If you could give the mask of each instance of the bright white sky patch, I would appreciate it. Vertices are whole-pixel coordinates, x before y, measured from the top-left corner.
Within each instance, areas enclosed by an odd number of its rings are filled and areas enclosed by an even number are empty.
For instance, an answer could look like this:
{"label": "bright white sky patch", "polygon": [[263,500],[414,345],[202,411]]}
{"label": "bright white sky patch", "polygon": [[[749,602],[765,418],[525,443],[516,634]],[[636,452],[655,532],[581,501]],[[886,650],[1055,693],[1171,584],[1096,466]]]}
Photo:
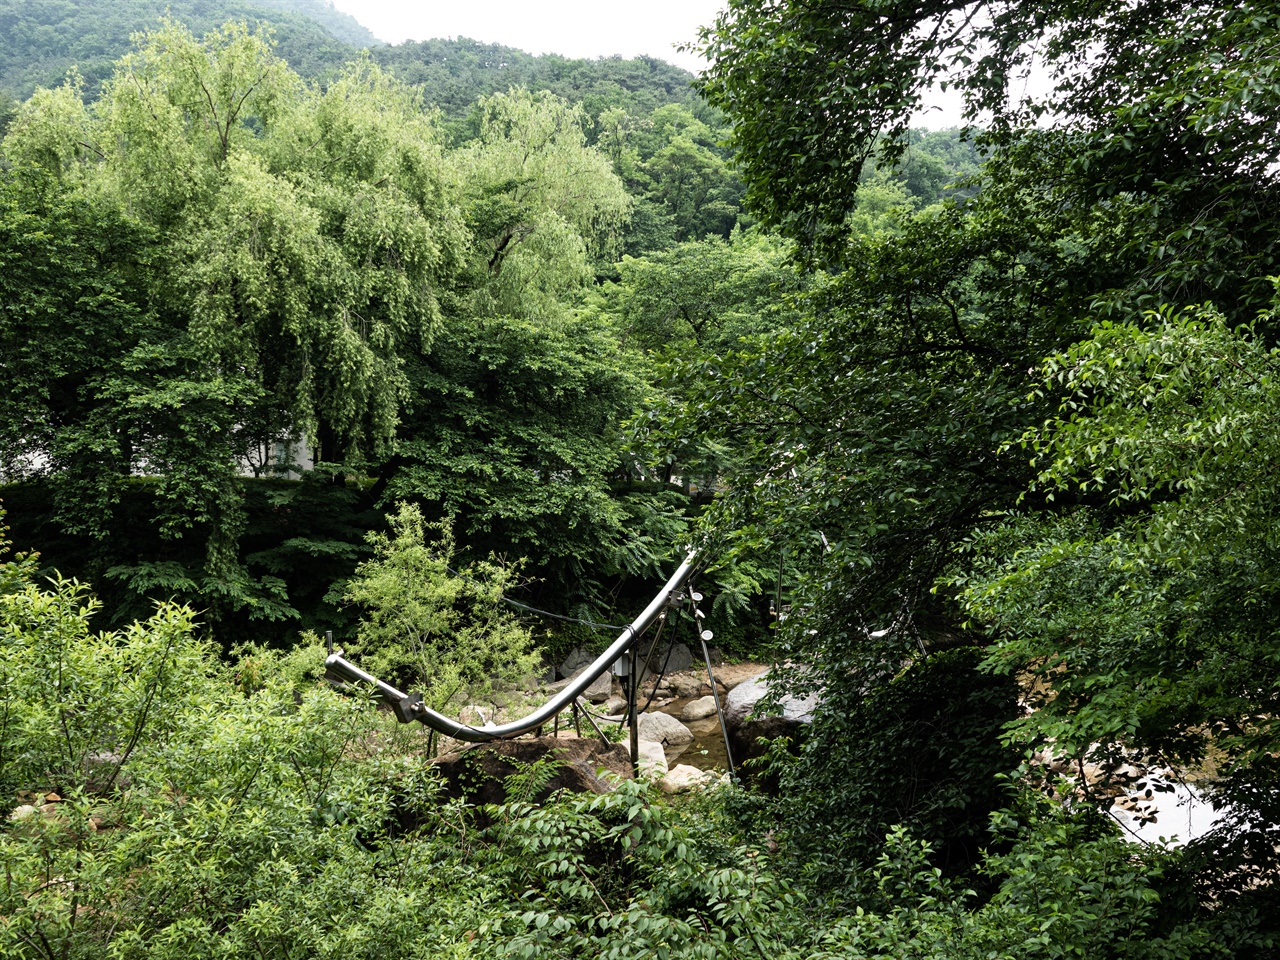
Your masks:
{"label": "bright white sky patch", "polygon": [[649,55],[696,72],[704,66],[695,54],[677,52],[674,45],[696,41],[699,27],[710,24],[724,5],[724,0],[648,0],[644,3],[616,3],[606,0],[363,0],[334,0],[334,7],[358,20],[380,39],[393,45],[409,40],[465,37],[481,42],[502,44],[534,54],[553,53],[576,58]]}

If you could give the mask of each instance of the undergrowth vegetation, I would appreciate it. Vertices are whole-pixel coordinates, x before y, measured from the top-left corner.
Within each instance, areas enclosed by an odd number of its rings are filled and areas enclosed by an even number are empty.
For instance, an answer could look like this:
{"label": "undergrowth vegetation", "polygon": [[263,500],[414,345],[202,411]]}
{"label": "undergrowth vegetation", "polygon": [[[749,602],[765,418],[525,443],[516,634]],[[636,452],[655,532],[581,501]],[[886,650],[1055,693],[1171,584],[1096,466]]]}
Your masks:
{"label": "undergrowth vegetation", "polygon": [[89,625],[95,602],[85,586],[65,581],[36,584],[30,558],[0,564],[0,784],[9,802],[0,830],[0,956],[18,958],[208,958],[405,957],[993,957],[1224,957],[1242,946],[1220,920],[1199,916],[1177,853],[1144,851],[1124,843],[1097,818],[1054,801],[1022,797],[991,821],[1003,853],[982,857],[975,870],[989,882],[982,898],[932,864],[930,845],[893,826],[873,861],[848,860],[849,884],[823,886],[799,870],[795,846],[771,803],[732,785],[672,804],[632,780],[606,795],[560,796],[536,807],[525,800],[548,775],[542,767],[519,771],[510,781],[512,803],[480,810],[441,797],[440,780],[423,758],[424,735],[396,727],[371,701],[338,695],[319,680],[317,654],[248,649],[231,665],[196,635],[190,610],[163,603],[149,619],[116,632],[94,633]]}

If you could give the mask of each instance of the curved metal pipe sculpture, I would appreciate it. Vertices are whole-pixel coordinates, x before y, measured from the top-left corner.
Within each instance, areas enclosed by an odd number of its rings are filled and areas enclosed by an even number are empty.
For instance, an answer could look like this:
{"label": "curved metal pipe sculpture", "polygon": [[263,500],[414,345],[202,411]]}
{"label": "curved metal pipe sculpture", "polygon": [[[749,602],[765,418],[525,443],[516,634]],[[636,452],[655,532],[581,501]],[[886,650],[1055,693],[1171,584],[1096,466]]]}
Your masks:
{"label": "curved metal pipe sculpture", "polygon": [[694,574],[696,553],[691,553],[641,614],[625,627],[619,637],[564,689],[541,707],[523,718],[498,725],[479,727],[464,725],[426,706],[419,695],[406,694],[347,661],[340,650],[329,655],[326,660],[326,677],[332,681],[368,684],[374,688],[379,696],[390,704],[401,722],[415,720],[451,738],[474,743],[510,738],[542,726],[572,704],[653,623]]}

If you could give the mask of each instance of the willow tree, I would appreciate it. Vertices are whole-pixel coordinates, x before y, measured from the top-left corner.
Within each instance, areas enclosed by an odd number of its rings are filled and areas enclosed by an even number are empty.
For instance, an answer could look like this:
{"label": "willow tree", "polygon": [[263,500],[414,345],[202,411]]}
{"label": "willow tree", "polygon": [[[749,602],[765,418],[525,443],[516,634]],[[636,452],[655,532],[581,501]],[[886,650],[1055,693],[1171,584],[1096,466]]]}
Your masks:
{"label": "willow tree", "polygon": [[468,221],[477,241],[473,249],[473,296],[470,308],[479,315],[505,315],[548,320],[562,313],[562,303],[581,291],[592,278],[594,266],[607,261],[617,248],[632,205],[606,154],[586,144],[584,111],[549,93],[533,94],[519,88],[478,100],[479,135],[462,147],[452,159],[467,203]]}
{"label": "willow tree", "polygon": [[664,497],[631,497],[629,465],[617,427],[639,404],[644,384],[605,322],[574,309],[592,285],[598,269],[615,252],[632,205],[606,154],[586,141],[583,110],[555,96],[516,88],[478,101],[475,136],[449,155],[472,235],[464,278],[450,304],[451,320],[430,351],[415,362],[397,455],[379,467],[384,500],[417,499],[452,519],[461,544],[478,552],[514,550],[529,558],[531,573],[553,587],[540,603],[563,606],[602,599],[601,578],[623,573],[649,573],[666,561],[665,551],[682,524]]}
{"label": "willow tree", "polygon": [[[406,388],[404,357],[427,346],[443,324],[438,297],[462,268],[467,235],[434,128],[414,94],[366,63],[356,63],[325,90],[307,86],[273,53],[267,37],[232,23],[199,41],[178,24],[167,23],[120,61],[100,100],[86,106],[75,83],[37,93],[22,109],[4,142],[13,205],[37,220],[58,209],[83,209],[124,224],[140,239],[103,265],[129,281],[125,300],[142,321],[124,325],[108,350],[69,324],[36,326],[40,309],[10,311],[1,333],[6,374],[38,382],[48,374],[26,346],[37,336],[68,357],[57,393],[75,396],[85,412],[37,447],[21,450],[32,471],[66,478],[98,473],[92,486],[63,484],[62,520],[104,534],[126,478],[139,474],[156,477],[159,531],[168,538],[201,537],[207,549],[199,570],[147,556],[113,571],[139,590],[194,591],[270,617],[290,614],[270,577],[254,581],[236,561],[235,544],[243,517],[235,477],[251,446],[306,436],[326,461],[351,463],[389,448]],[[58,252],[50,252],[49,272],[25,290],[32,303],[55,292]],[[76,310],[98,316],[82,299]],[[23,442],[9,430],[10,449]]]}

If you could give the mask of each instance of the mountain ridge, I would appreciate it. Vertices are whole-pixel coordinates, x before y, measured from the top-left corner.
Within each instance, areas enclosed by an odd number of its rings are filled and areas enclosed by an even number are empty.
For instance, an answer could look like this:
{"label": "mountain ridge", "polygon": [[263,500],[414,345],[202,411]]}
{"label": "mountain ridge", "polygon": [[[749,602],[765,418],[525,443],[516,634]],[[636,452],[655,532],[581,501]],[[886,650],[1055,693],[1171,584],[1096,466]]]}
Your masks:
{"label": "mountain ridge", "polygon": [[621,106],[636,114],[647,114],[661,105],[679,102],[700,115],[708,110],[692,89],[693,74],[656,56],[572,58],[554,54],[533,55],[517,48],[459,37],[387,45],[350,15],[337,10],[329,0],[132,0],[125,4],[108,0],[0,0],[0,109],[7,97],[25,101],[37,87],[59,86],[73,68],[82,79],[86,96],[95,100],[102,83],[111,76],[116,61],[133,46],[131,35],[157,26],[166,14],[200,36],[232,19],[270,27],[278,52],[300,76],[324,82],[364,50],[381,66],[423,91],[424,97],[456,122],[464,119],[477,99],[521,85],[535,91],[548,90],[572,102],[581,102],[592,119],[609,107]]}

